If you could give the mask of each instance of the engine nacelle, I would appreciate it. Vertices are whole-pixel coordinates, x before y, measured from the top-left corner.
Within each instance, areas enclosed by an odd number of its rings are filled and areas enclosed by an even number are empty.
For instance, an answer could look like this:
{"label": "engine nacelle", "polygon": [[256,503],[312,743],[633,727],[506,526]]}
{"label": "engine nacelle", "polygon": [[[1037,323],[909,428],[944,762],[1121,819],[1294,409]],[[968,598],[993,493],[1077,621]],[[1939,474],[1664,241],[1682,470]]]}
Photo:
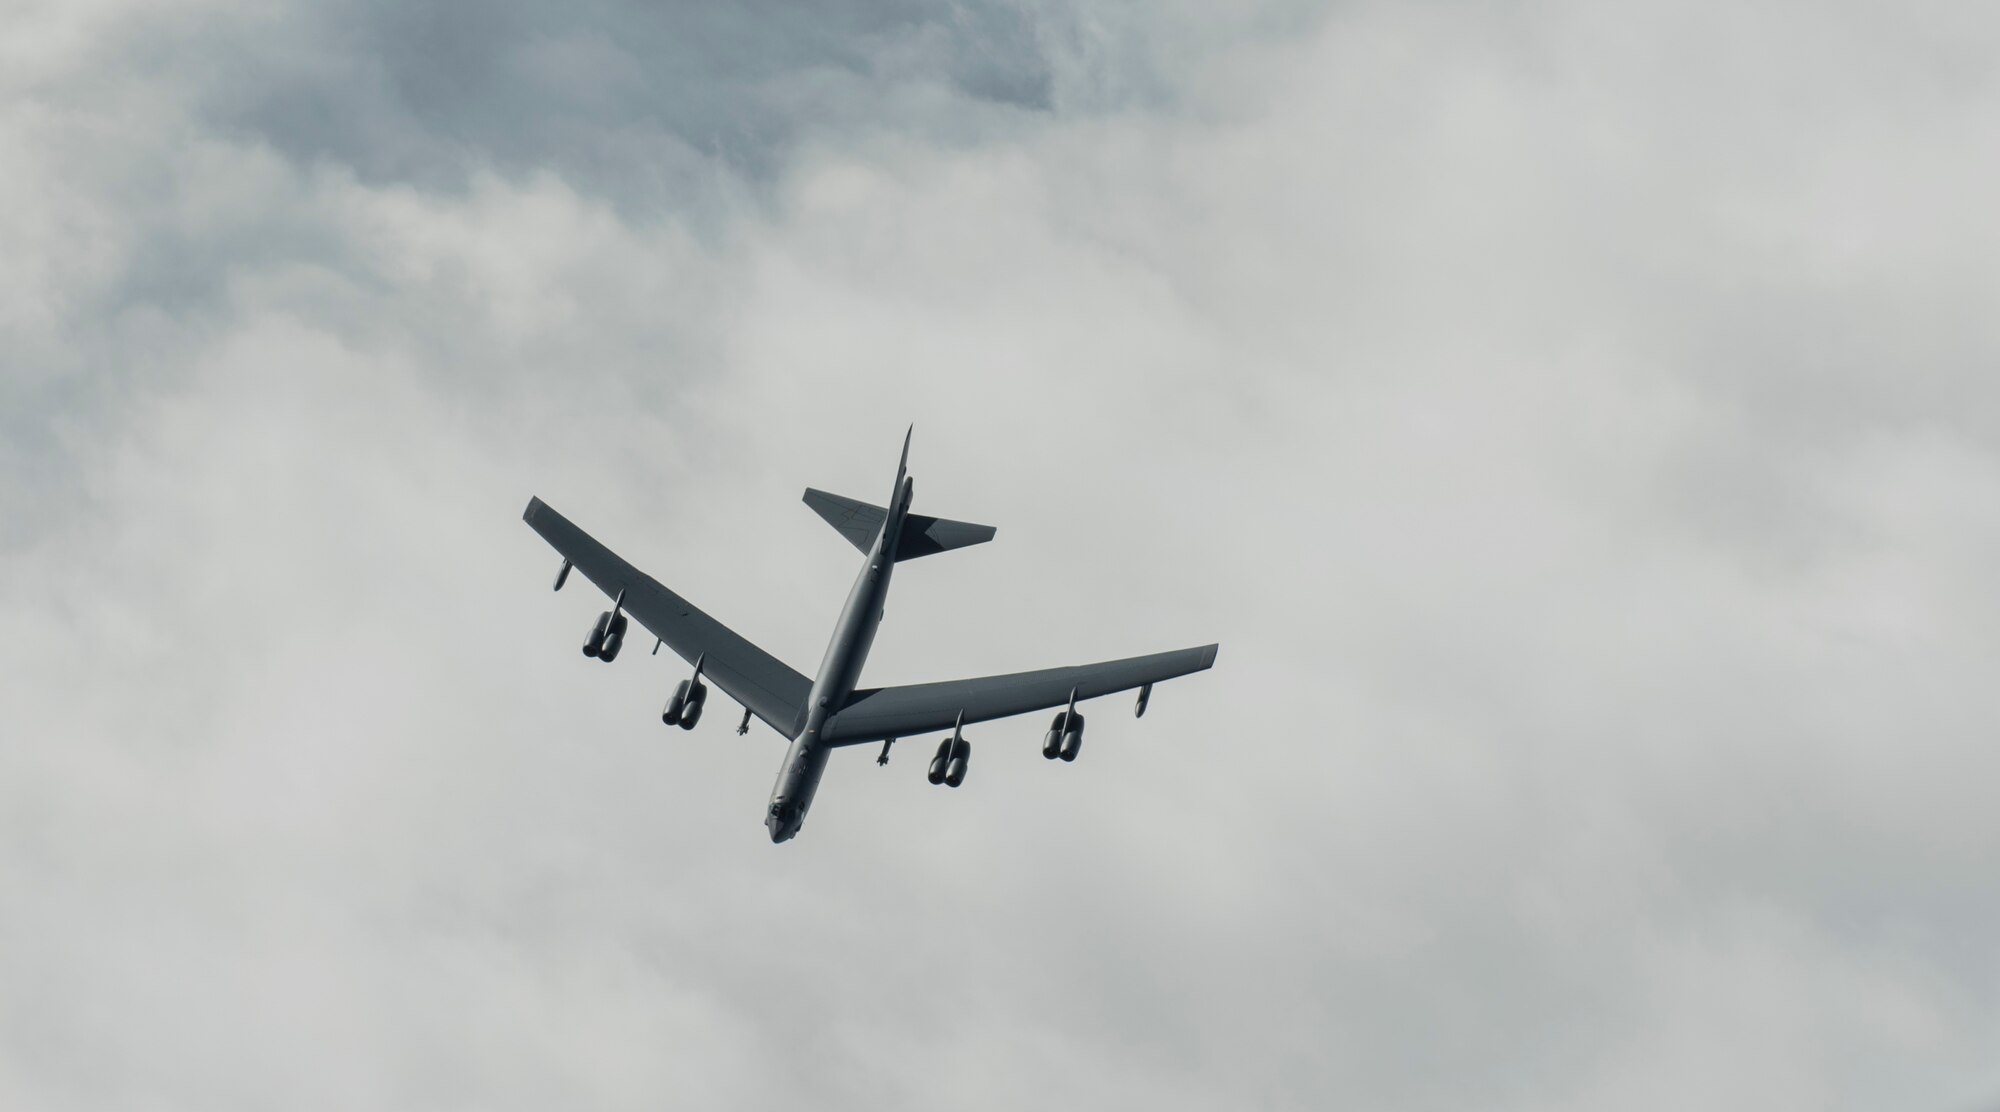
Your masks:
{"label": "engine nacelle", "polygon": [[679,725],[685,730],[692,730],[699,721],[705,704],[707,687],[697,681],[689,685],[683,704]]}
{"label": "engine nacelle", "polygon": [[1075,761],[1082,745],[1085,720],[1081,713],[1071,713],[1062,735],[1058,756],[1065,762]]}
{"label": "engine nacelle", "polygon": [[626,630],[629,624],[628,619],[621,613],[611,620],[607,631],[603,638],[597,655],[600,660],[607,663],[614,661],[622,647]]}
{"label": "engine nacelle", "polygon": [[960,738],[946,763],[943,780],[947,786],[955,788],[961,785],[965,778],[968,769],[971,747],[970,742]]}
{"label": "engine nacelle", "polygon": [[1060,712],[1055,715],[1045,737],[1041,753],[1045,758],[1052,760],[1057,758],[1061,750],[1068,717],[1067,712]]}
{"label": "engine nacelle", "polygon": [[951,739],[947,738],[941,741],[929,766],[927,774],[927,781],[933,785],[938,785],[944,782],[950,755]]}
{"label": "engine nacelle", "polygon": [[686,680],[682,680],[662,710],[662,723],[668,726],[680,726],[685,710],[685,706],[691,684]]}
{"label": "engine nacelle", "polygon": [[601,655],[612,624],[612,613],[607,611],[601,613],[582,648],[583,655],[595,658]]}

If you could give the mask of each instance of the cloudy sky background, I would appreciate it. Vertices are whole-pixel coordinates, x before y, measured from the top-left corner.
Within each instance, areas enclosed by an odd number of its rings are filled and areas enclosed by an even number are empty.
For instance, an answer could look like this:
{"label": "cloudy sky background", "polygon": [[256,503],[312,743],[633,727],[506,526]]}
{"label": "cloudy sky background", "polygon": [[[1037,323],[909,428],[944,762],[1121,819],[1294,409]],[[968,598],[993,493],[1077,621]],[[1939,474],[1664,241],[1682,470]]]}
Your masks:
{"label": "cloudy sky background", "polygon": [[[26,0],[0,30],[0,1000],[0,1106],[28,1109],[1223,1107],[1989,1109],[2000,1099],[2000,693],[2000,381],[2000,156],[2000,15],[1978,3],[1339,4],[751,2],[742,5]],[[656,711],[682,666],[637,651],[605,669],[576,653],[599,604],[582,584],[548,594],[557,559],[518,519],[533,493],[802,670],[816,664],[856,560],[797,498],[807,484],[879,501],[908,421],[921,509],[999,525],[999,540],[901,573],[868,680],[913,682],[1221,641],[1216,671],[1161,687],[1143,723],[1107,700],[1076,766],[1044,763],[1033,718],[981,727],[966,788],[930,789],[918,740],[880,771],[862,750],[837,758],[802,838],[773,848],[758,822],[783,746],[763,727],[736,739],[726,700],[693,735],[662,729]]]}

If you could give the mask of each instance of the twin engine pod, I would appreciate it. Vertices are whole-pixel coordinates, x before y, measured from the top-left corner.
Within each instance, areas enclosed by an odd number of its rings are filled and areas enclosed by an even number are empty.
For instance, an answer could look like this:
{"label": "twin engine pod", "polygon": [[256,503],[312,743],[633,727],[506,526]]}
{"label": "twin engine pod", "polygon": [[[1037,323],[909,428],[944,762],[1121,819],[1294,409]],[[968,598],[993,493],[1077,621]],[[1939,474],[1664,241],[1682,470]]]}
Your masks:
{"label": "twin engine pod", "polygon": [[583,655],[593,657],[607,663],[614,661],[622,647],[629,620],[623,613],[602,612],[582,648]]}
{"label": "twin engine pod", "polygon": [[943,784],[954,788],[961,785],[967,772],[971,750],[970,742],[960,737],[950,737],[942,740],[929,767],[927,778],[932,785]]}
{"label": "twin engine pod", "polygon": [[1044,757],[1051,760],[1059,758],[1065,762],[1074,761],[1080,751],[1085,723],[1085,718],[1080,712],[1064,711],[1056,714],[1046,735],[1042,751]]}
{"label": "twin engine pod", "polygon": [[697,680],[682,680],[663,709],[662,723],[669,726],[678,726],[685,730],[692,730],[698,722],[705,704],[708,687]]}

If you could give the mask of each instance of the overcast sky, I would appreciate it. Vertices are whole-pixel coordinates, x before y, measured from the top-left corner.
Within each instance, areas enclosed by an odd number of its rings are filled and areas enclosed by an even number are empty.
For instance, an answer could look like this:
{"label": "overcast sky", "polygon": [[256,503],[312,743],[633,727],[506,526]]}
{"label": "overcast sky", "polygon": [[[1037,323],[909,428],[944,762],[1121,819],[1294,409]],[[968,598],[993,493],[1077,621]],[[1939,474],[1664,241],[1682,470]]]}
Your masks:
{"label": "overcast sky", "polygon": [[[1263,3],[848,0],[744,3],[13,0],[0,45],[0,1108],[31,1110],[868,1108],[1863,1109],[1971,1112],[2000,1107],[2000,593],[2000,152],[2000,14],[1983,2]],[[1161,686],[1144,721],[1107,699],[1074,766],[1039,757],[1040,716],[982,726],[963,789],[923,783],[929,740],[837,754],[802,837],[773,847],[760,820],[784,744],[763,726],[738,739],[726,698],[691,735],[657,720],[683,664],[634,649],[608,669],[577,653],[601,602],[581,580],[549,594],[558,559],[519,519],[534,494],[802,671],[816,666],[857,559],[798,499],[807,484],[879,502],[909,422],[920,511],[997,524],[997,542],[903,569],[866,680],[910,683],[1221,642],[1214,671]]]}

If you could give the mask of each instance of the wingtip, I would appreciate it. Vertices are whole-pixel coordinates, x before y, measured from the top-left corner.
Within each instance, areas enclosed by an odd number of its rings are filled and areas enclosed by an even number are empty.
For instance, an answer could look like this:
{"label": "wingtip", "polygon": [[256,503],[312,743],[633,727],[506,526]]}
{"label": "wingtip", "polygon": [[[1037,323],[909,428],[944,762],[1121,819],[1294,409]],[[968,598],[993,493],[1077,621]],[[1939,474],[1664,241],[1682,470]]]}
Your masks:
{"label": "wingtip", "polygon": [[1204,647],[1201,658],[1201,665],[1203,669],[1211,667],[1214,663],[1220,643],[1213,643]]}
{"label": "wingtip", "polygon": [[537,496],[532,496],[523,513],[523,520],[531,523],[539,510],[546,508],[546,504]]}

